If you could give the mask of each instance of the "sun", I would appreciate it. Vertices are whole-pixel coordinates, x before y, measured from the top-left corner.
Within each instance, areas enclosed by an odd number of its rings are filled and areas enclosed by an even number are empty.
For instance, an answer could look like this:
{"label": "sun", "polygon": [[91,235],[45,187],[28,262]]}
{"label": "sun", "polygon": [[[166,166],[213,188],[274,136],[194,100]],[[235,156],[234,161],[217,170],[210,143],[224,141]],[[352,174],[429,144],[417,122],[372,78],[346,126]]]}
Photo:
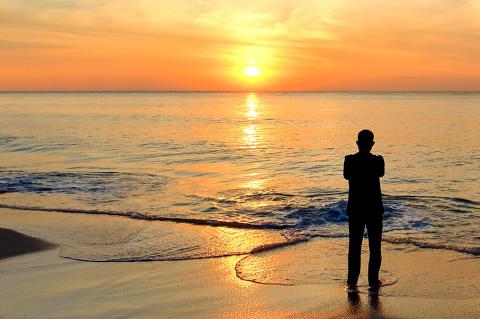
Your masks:
{"label": "sun", "polygon": [[255,66],[247,66],[243,71],[244,75],[251,78],[255,78],[261,75],[261,70],[259,67]]}

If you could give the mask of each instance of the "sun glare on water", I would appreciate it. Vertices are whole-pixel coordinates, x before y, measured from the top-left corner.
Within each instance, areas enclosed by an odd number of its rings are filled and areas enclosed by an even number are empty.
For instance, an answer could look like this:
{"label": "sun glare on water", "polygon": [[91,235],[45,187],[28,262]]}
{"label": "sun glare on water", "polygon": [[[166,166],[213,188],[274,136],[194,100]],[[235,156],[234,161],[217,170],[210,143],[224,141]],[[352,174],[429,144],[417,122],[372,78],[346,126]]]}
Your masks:
{"label": "sun glare on water", "polygon": [[249,66],[245,68],[243,72],[246,76],[251,78],[255,78],[261,75],[261,71],[259,67],[255,66]]}

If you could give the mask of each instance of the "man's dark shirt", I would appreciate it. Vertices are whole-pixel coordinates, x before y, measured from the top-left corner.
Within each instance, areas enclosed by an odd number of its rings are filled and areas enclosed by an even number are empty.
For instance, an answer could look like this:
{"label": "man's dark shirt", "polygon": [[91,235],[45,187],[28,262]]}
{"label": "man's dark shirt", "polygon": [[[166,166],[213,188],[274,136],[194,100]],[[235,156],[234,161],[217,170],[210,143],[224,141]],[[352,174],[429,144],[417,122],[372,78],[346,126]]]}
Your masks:
{"label": "man's dark shirt", "polygon": [[381,193],[380,183],[380,179],[384,174],[384,161],[382,156],[377,156],[370,153],[360,152],[355,154],[346,156],[344,164],[344,176],[349,182],[349,195],[347,207],[347,214],[350,216],[354,215],[373,216],[381,216],[384,212]]}

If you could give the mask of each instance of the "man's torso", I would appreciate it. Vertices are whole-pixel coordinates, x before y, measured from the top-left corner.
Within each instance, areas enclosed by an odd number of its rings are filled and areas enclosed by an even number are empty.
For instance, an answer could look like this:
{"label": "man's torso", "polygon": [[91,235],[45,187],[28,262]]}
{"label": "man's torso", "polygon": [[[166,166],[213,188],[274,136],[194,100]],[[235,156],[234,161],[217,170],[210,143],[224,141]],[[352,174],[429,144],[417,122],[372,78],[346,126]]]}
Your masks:
{"label": "man's torso", "polygon": [[349,180],[349,197],[347,209],[348,214],[376,215],[383,214],[383,205],[381,195],[380,178],[384,173],[384,162],[382,157],[374,155],[370,153],[357,153],[345,156],[344,173],[345,178]]}

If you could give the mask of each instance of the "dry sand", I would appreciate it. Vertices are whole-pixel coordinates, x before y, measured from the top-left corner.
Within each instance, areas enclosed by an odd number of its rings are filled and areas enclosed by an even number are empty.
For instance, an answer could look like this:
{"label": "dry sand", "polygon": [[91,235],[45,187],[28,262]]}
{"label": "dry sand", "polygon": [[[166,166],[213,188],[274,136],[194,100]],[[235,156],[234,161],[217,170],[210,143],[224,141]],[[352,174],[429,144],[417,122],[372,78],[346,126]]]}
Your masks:
{"label": "dry sand", "polygon": [[[348,296],[339,281],[335,280],[335,272],[344,272],[345,260],[331,253],[333,247],[345,247],[346,239],[321,239],[272,251],[252,255],[196,260],[125,263],[112,262],[100,263],[76,261],[59,257],[60,248],[52,249],[52,244],[15,232],[3,230],[0,234],[3,256],[10,256],[0,260],[0,318],[268,318],[480,318],[480,260],[469,255],[443,250],[418,249],[414,247],[384,244],[384,267],[386,279],[399,282],[382,289],[378,296],[368,295],[364,287],[357,296]],[[1,210],[2,226],[24,231],[18,224],[9,220],[11,213]],[[287,284],[291,286],[254,283],[247,280],[263,265],[260,281]],[[12,250],[25,253],[12,257]]]}

